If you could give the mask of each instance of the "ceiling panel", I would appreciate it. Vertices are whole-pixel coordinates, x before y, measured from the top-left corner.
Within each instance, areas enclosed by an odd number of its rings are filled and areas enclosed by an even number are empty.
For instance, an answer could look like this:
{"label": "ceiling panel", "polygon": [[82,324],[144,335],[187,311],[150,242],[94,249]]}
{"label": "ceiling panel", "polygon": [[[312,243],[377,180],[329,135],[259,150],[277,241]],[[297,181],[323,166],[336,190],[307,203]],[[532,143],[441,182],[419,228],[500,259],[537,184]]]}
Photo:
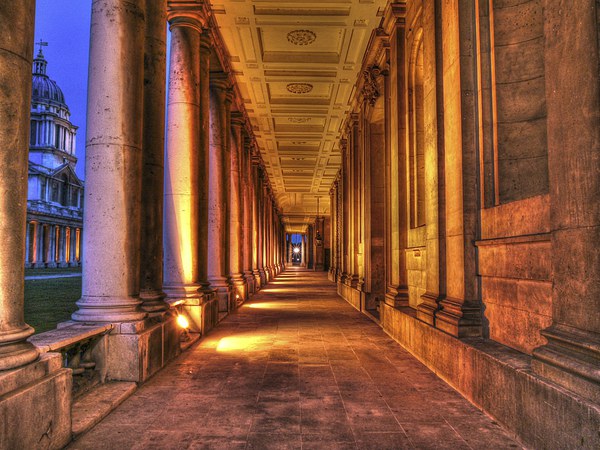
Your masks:
{"label": "ceiling panel", "polygon": [[323,1],[297,0],[291,1],[269,0],[226,0],[213,3],[213,9],[229,54],[263,159],[287,228],[296,232],[304,230],[317,214],[317,198],[320,206],[318,214],[329,214],[329,190],[339,168],[341,159],[337,145],[340,135],[340,128],[348,111],[351,98],[369,36],[380,21],[378,14],[386,4],[385,0],[337,0]]}

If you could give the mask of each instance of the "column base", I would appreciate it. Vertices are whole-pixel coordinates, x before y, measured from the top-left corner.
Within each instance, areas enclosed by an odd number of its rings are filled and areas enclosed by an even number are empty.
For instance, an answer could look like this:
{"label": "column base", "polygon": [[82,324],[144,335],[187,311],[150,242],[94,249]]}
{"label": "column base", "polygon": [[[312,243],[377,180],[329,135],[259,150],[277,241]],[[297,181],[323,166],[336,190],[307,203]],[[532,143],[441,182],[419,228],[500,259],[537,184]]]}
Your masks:
{"label": "column base", "polygon": [[153,314],[154,313],[159,313],[169,309],[169,305],[165,302],[166,294],[161,291],[141,291],[140,294],[140,299],[142,303],[141,307],[143,311]]}
{"label": "column base", "polygon": [[59,449],[67,445],[71,438],[71,427],[72,379],[71,370],[62,368],[62,356],[57,353],[46,353],[35,362],[16,369],[0,372],[0,415],[5,425],[0,436],[0,448],[12,449],[31,448]]}
{"label": "column base", "polygon": [[180,342],[183,331],[177,324],[175,316],[164,312],[162,315],[135,322],[117,323],[109,335],[107,345],[94,351],[105,352],[104,359],[106,363],[106,378],[110,380],[141,382],[145,381],[163,367],[172,359],[180,353]]}
{"label": "column base", "polygon": [[266,273],[264,268],[257,271],[259,271],[260,281],[260,285],[261,287],[265,285],[267,282],[267,278]]}
{"label": "column base", "polygon": [[549,340],[546,345],[536,348],[533,352],[532,369],[540,375],[586,398],[590,399],[596,403],[600,403],[600,335],[556,324],[540,333]]}
{"label": "column base", "polygon": [[256,292],[261,289],[262,285],[263,287],[262,278],[258,269],[254,269],[252,273],[255,281],[254,286],[255,292]]}
{"label": "column base", "polygon": [[47,262],[46,265],[47,268],[56,268],[57,266],[56,262]]}
{"label": "column base", "polygon": [[232,291],[231,286],[228,282],[227,278],[219,277],[220,278],[209,279],[210,285],[215,291],[216,296],[218,299],[218,303],[219,307],[218,309],[220,313],[228,313],[231,309],[232,297],[235,301],[235,297]]}
{"label": "column base", "polygon": [[[46,266],[47,265],[43,262],[34,262],[36,263],[32,263],[31,268],[45,268]],[[63,266],[57,266],[60,267],[65,267]]]}
{"label": "column base", "polygon": [[28,325],[24,324],[19,328],[0,334],[0,371],[18,368],[34,361],[38,358],[40,352],[30,343],[25,340],[34,333],[34,329]]}
{"label": "column base", "polygon": [[72,314],[72,320],[79,322],[88,322],[92,323],[97,322],[128,322],[141,320],[147,316],[146,312],[140,310],[141,301],[137,298],[133,297],[99,297],[85,296],[76,302],[79,309]]}
{"label": "column base", "polygon": [[336,282],[337,280],[337,270],[333,268],[330,268],[328,272],[328,280],[332,282]]}
{"label": "column base", "polygon": [[436,311],[438,311],[439,302],[444,298],[436,294],[427,292],[421,296],[422,302],[418,304],[416,314],[416,318],[432,326],[435,326]]}
{"label": "column base", "polygon": [[345,279],[345,284],[350,287],[357,288],[359,278],[357,275],[351,274],[347,274],[347,275]]}
{"label": "column base", "polygon": [[244,277],[241,273],[237,274],[231,275],[232,294],[231,295],[232,303],[230,309],[231,310],[235,309],[247,299],[248,295],[248,288]]}
{"label": "column base", "polygon": [[394,308],[403,307],[409,305],[409,300],[408,287],[404,286],[394,286],[388,285],[386,290],[385,299],[385,303],[390,306]]}
{"label": "column base", "polygon": [[435,316],[435,327],[453,336],[461,338],[464,337],[478,337],[482,335],[481,307],[472,305],[468,302],[461,302],[460,300],[449,298],[445,298],[439,302],[439,309]]}
{"label": "column base", "polygon": [[189,299],[182,304],[183,309],[191,322],[190,331],[204,335],[216,326],[219,320],[219,316],[218,299],[216,291],[212,290],[202,292],[200,296],[192,299]]}
{"label": "column base", "polygon": [[248,299],[255,291],[255,278],[252,272],[248,271],[244,273],[244,277],[246,282],[247,287]]}

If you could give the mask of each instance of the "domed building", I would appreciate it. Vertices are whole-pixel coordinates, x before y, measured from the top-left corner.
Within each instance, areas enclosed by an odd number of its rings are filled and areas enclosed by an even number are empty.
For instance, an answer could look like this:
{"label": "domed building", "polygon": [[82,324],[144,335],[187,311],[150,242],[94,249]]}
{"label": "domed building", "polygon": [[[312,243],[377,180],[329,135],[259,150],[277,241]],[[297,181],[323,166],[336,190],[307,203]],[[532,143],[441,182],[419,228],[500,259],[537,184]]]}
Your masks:
{"label": "domed building", "polygon": [[76,174],[75,140],[77,128],[70,121],[70,112],[61,89],[47,74],[47,62],[44,57],[41,43],[39,52],[33,62],[33,69],[28,184],[26,254],[25,261],[26,267],[38,268],[78,266],[80,259],[81,236],[83,213],[83,183]]}

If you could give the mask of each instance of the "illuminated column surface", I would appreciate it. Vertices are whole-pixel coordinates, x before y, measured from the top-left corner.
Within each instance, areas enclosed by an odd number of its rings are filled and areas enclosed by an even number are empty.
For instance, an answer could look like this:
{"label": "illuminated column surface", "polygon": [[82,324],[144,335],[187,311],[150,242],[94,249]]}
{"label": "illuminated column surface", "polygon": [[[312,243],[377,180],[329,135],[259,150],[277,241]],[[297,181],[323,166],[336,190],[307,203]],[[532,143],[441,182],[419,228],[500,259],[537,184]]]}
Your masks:
{"label": "illuminated column surface", "polygon": [[229,300],[230,290],[227,275],[227,253],[226,249],[227,241],[227,189],[225,183],[226,158],[227,154],[227,134],[228,130],[227,121],[228,116],[226,103],[227,99],[229,84],[226,80],[211,79],[210,104],[210,137],[209,160],[208,250],[207,268],[208,274],[208,280],[213,288],[217,290],[219,301],[219,311],[224,312],[229,311]]}
{"label": "illuminated column surface", "polygon": [[163,232],[164,136],[166,59],[166,0],[159,0],[148,3],[146,29],[144,68],[144,97],[142,175],[142,198],[140,296],[142,302],[142,309],[148,312],[155,312],[167,309],[168,305],[164,302],[165,294],[162,289],[163,279]]}
{"label": "illuminated column surface", "polygon": [[35,360],[39,354],[36,348],[25,340],[35,331],[24,322],[24,273],[26,216],[29,131],[29,117],[31,97],[31,76],[35,2],[31,0],[18,2],[6,2],[0,5],[0,16],[12,25],[0,31],[0,85],[2,89],[0,96],[0,109],[2,116],[0,123],[0,141],[2,148],[0,155],[0,193],[0,238],[3,244],[0,253],[0,370],[15,368]]}
{"label": "illuminated column surface", "polygon": [[260,241],[260,208],[258,199],[259,197],[259,188],[258,184],[259,172],[259,164],[258,157],[252,157],[252,177],[251,181],[252,185],[252,263],[252,270],[255,281],[255,290],[258,290],[262,285],[260,271],[260,253],[259,249]]}
{"label": "illuminated column surface", "polygon": [[230,151],[231,155],[230,176],[230,198],[229,221],[229,274],[233,287],[236,300],[245,299],[247,295],[247,289],[245,280],[242,273],[243,263],[242,257],[243,251],[243,225],[240,169],[241,157],[244,145],[242,133],[242,128],[244,124],[244,119],[241,113],[232,113],[231,123],[233,139]]}
{"label": "illuminated column surface", "polygon": [[242,182],[243,202],[243,224],[244,234],[243,257],[244,265],[243,263],[244,276],[247,285],[248,293],[254,293],[255,289],[254,287],[253,264],[253,247],[252,249],[253,239],[252,212],[252,175],[251,152],[250,140],[245,138],[243,150],[243,173],[241,178]]}
{"label": "illuminated column surface", "polygon": [[103,2],[93,2],[91,26],[86,157],[86,176],[82,297],[77,303],[79,310],[72,315],[73,320],[91,322],[116,322],[138,320],[147,315],[139,309],[141,302],[139,298],[142,141],[144,62],[144,42],[145,0],[108,0]]}
{"label": "illuminated column surface", "polygon": [[200,16],[169,11],[171,38],[170,67],[167,107],[167,140],[165,166],[164,211],[164,289],[170,299],[198,298],[198,255],[196,251],[198,244],[199,165],[198,160],[200,136],[199,124],[200,120],[199,61],[200,36],[202,24]]}

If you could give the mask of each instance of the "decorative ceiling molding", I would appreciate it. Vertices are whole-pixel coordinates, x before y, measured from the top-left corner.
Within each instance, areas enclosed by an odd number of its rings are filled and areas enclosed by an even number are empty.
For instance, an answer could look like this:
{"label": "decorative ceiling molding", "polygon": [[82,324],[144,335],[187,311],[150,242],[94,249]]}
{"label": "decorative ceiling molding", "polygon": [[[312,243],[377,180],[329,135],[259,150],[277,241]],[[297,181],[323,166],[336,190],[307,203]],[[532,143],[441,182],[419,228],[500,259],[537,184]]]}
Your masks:
{"label": "decorative ceiling molding", "polygon": [[304,46],[312,44],[316,40],[317,36],[313,31],[307,30],[294,30],[287,33],[287,38],[288,42],[292,43],[292,44],[300,46]]}
{"label": "decorative ceiling molding", "polygon": [[297,0],[214,0],[215,20],[229,56],[227,63],[236,79],[241,101],[248,115],[252,133],[264,162],[265,174],[272,181],[271,187],[285,220],[287,230],[305,226],[314,220],[317,196],[321,198],[321,208],[329,210],[329,190],[339,171],[341,156],[338,143],[346,117],[352,110],[352,101],[362,89],[365,51],[376,27],[381,25],[386,0],[325,0],[320,2]]}
{"label": "decorative ceiling molding", "polygon": [[289,83],[286,85],[286,89],[290,92],[296,94],[305,94],[311,92],[313,89],[313,85],[309,83]]}

